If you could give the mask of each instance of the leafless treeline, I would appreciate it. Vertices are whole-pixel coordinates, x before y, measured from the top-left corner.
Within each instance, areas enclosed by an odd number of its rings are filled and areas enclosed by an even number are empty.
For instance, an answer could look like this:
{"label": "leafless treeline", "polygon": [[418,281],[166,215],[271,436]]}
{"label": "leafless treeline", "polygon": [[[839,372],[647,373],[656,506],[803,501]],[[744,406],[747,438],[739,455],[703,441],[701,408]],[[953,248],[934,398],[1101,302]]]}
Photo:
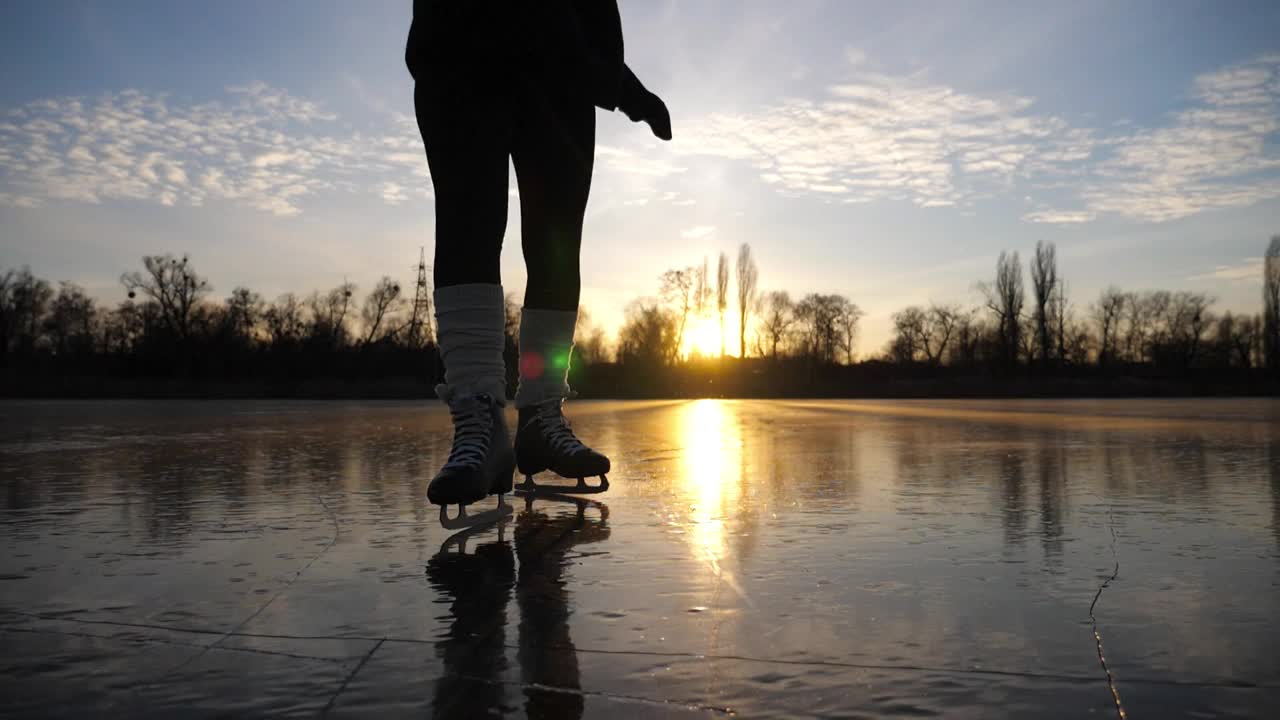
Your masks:
{"label": "leafless treeline", "polygon": [[1280,235],[1272,238],[1264,269],[1263,312],[1255,314],[1214,313],[1214,298],[1201,292],[1153,290],[1137,292],[1108,287],[1085,308],[1069,302],[1066,283],[1058,271],[1054,245],[1039,243],[1030,264],[1029,305],[1019,253],[1000,253],[994,279],[978,286],[985,300],[982,307],[967,308],[949,303],[907,308],[893,315],[894,333],[884,357],[898,363],[962,366],[987,365],[1007,371],[1019,367],[1047,370],[1091,366],[1107,369],[1149,365],[1170,370],[1198,368],[1280,369]]}
{"label": "leafless treeline", "polygon": [[348,370],[346,357],[358,354],[404,355],[406,364],[432,350],[430,309],[409,301],[396,281],[385,276],[361,299],[350,282],[303,297],[287,292],[271,302],[247,288],[237,287],[222,301],[213,300],[211,286],[186,257],[144,256],[142,270],[125,273],[120,279],[128,298],[114,307],[101,307],[77,285],[62,282],[57,289],[25,269],[0,272],[0,365],[90,373],[114,371],[142,374],[244,375],[275,371],[306,374]]}
{"label": "leafless treeline", "polygon": [[[49,284],[26,269],[0,271],[0,365],[22,372],[215,377],[354,375],[434,377],[439,368],[434,346],[431,308],[386,276],[361,296],[350,282],[304,296],[287,293],[270,301],[240,286],[220,300],[186,257],[145,256],[142,269],[120,276],[129,297],[114,307],[102,307],[73,283]],[[1085,307],[1073,303],[1058,269],[1054,245],[1039,243],[1025,273],[1018,252],[1000,253],[993,280],[977,285],[984,302],[974,307],[940,303],[905,308],[892,316],[894,332],[883,352],[869,359],[897,366],[966,368],[1008,374],[1026,369],[1059,374],[1082,368],[1120,373],[1144,367],[1176,372],[1203,369],[1252,370],[1265,367],[1280,375],[1280,236],[1273,237],[1265,261],[1262,311],[1256,314],[1215,313],[1212,296],[1192,291],[1124,291],[1112,286]],[[741,358],[805,359],[811,365],[854,364],[861,309],[842,294],[809,293],[795,301],[786,290],[760,290],[758,269],[750,247],[743,244],[734,261],[720,252],[713,272],[708,261],[662,274],[658,297],[637,299],[629,307],[614,344],[585,311],[581,313],[576,364],[586,366],[616,362],[620,373],[634,366],[660,388],[662,372],[688,360],[686,334],[694,328],[716,327],[720,356],[732,347]],[[508,297],[508,354],[514,356],[520,303]],[[726,326],[731,306],[737,314],[737,328]]]}
{"label": "leafless treeline", "polygon": [[[794,302],[786,291],[761,291],[758,286],[759,272],[749,244],[740,245],[732,274],[728,254],[720,252],[715,277],[711,278],[707,258],[702,264],[669,270],[661,276],[659,298],[642,298],[630,303],[618,335],[616,358],[620,364],[676,365],[687,358],[685,336],[689,328],[704,319],[718,320],[719,357],[724,357],[730,336],[724,320],[731,303],[735,301],[738,320],[736,347],[738,357],[801,357],[821,363],[853,363],[859,321],[864,312],[843,295],[811,293]],[[730,293],[731,274],[736,283],[734,294]]]}

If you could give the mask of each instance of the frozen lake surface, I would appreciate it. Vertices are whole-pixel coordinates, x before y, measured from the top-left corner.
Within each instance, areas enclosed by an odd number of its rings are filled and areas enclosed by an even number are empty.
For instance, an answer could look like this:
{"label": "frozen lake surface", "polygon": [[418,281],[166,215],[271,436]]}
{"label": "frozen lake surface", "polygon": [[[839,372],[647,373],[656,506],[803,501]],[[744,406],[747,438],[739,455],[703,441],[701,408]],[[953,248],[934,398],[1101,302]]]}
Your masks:
{"label": "frozen lake surface", "polygon": [[1265,400],[944,402],[705,401],[577,402],[566,407],[581,437],[613,458],[612,490],[592,501],[517,500],[511,521],[452,541],[425,500],[426,484],[449,450],[448,417],[441,406],[420,403],[242,402],[0,402],[0,561],[1,715],[20,717],[150,716],[603,717],[1116,717],[1119,702],[1131,718],[1274,717],[1280,696],[1280,402]]}

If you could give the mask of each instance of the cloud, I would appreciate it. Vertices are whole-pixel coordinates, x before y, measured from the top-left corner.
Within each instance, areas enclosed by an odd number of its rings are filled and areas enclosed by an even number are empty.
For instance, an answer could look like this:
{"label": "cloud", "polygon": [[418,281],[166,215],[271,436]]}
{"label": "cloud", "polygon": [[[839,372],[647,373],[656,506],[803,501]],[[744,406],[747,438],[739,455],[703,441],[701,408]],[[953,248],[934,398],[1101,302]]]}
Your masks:
{"label": "cloud", "polygon": [[743,163],[781,194],[850,203],[883,200],[909,201],[921,207],[970,207],[977,199],[1064,190],[1077,210],[1051,208],[1023,215],[1025,221],[1040,223],[1083,223],[1107,215],[1145,222],[1168,221],[1215,208],[1237,207],[1280,197],[1280,143],[1280,54],[1271,54],[1194,78],[1188,108],[1170,115],[1165,126],[1104,131],[1071,125],[1065,119],[1036,112],[1034,98],[1012,95],[979,95],[929,81],[923,73],[895,76],[864,71],[859,51],[847,50],[852,76],[826,88],[820,98],[790,100],[744,112],[713,114],[696,121],[671,146],[677,155],[714,157]]}
{"label": "cloud", "polygon": [[[1186,105],[1157,126],[1114,125],[1105,130],[1077,126],[1037,109],[1034,97],[969,92],[930,80],[924,71],[900,76],[873,72],[858,49],[848,49],[841,81],[824,88],[817,97],[785,100],[741,112],[714,113],[689,122],[662,153],[600,144],[596,151],[598,165],[626,182],[626,206],[693,204],[693,198],[669,191],[674,177],[685,177],[685,191],[696,184],[688,170],[693,161],[709,158],[741,165],[780,195],[840,203],[896,201],[972,214],[979,200],[1028,198],[1035,210],[1021,217],[1031,223],[1078,224],[1109,216],[1140,222],[1168,221],[1219,208],[1240,207],[1280,197],[1280,54],[1270,54],[1195,77],[1189,85]],[[128,89],[91,98],[57,98],[35,101],[0,114],[0,204],[30,207],[48,203],[124,200],[195,207],[211,200],[228,201],[282,216],[296,215],[321,194],[360,193],[393,205],[432,197],[429,174],[414,118],[394,113],[384,126],[360,133],[316,103],[261,83],[229,89],[216,99],[200,103]]]}
{"label": "cloud", "polygon": [[686,172],[686,168],[658,159],[644,156],[634,151],[628,149],[605,145],[597,145],[595,152],[597,160],[612,169],[629,174],[662,177]]}
{"label": "cloud", "polygon": [[1264,272],[1265,262],[1263,258],[1256,257],[1254,258],[1247,258],[1241,263],[1234,265],[1219,265],[1211,272],[1190,276],[1190,280],[1222,281],[1236,283],[1256,283],[1261,284]]}
{"label": "cloud", "polygon": [[714,114],[697,123],[674,144],[678,154],[712,156],[746,162],[784,195],[821,197],[837,201],[906,200],[924,208],[969,204],[975,199],[1007,190],[1015,178],[1036,168],[1066,165],[1087,158],[1095,145],[1090,131],[1070,128],[1064,120],[1032,113],[1033,99],[1015,96],[984,97],[927,81],[918,75],[900,77],[856,70],[849,80],[826,88],[823,98],[791,100],[751,112]]}
{"label": "cloud", "polygon": [[40,206],[39,200],[32,197],[12,194],[4,192],[0,192],[0,206],[6,206],[26,208],[35,208]]}
{"label": "cloud", "polygon": [[681,232],[681,237],[685,239],[694,240],[702,239],[708,237],[714,233],[716,229],[715,226],[695,226]]}
{"label": "cloud", "polygon": [[[395,117],[389,125],[373,133],[354,132],[336,123],[336,117],[315,103],[262,84],[229,88],[221,98],[207,102],[178,101],[164,95],[125,90],[93,98],[58,98],[32,102],[0,115],[0,204],[29,207],[48,202],[100,203],[111,200],[151,202],[164,206],[200,206],[209,200],[229,201],[280,216],[298,215],[307,200],[327,191],[375,195],[392,205],[431,196],[425,159],[412,118]],[[315,130],[326,126],[327,134]]]}
{"label": "cloud", "polygon": [[1151,221],[1172,220],[1212,209],[1249,205],[1280,196],[1280,155],[1273,140],[1280,131],[1280,55],[1272,55],[1196,77],[1193,84],[1193,106],[1171,116],[1170,126],[1143,130],[1115,139],[1112,154],[1098,165],[1095,179],[1080,193],[1091,210]]}
{"label": "cloud", "polygon": [[1022,216],[1023,220],[1034,223],[1053,224],[1076,224],[1089,222],[1095,219],[1095,214],[1088,211],[1065,211],[1047,210],[1028,213]]}

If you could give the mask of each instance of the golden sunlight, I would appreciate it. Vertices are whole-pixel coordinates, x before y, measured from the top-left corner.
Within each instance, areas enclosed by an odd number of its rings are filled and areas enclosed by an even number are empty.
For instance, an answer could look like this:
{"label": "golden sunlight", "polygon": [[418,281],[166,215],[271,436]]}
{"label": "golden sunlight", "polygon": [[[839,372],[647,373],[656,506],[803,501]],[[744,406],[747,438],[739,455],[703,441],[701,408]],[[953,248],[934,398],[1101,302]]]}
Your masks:
{"label": "golden sunlight", "polygon": [[735,435],[736,427],[722,400],[702,399],[685,405],[681,420],[681,433],[685,466],[682,479],[685,484],[685,492],[693,504],[691,519],[694,524],[691,533],[697,551],[719,571],[719,559],[723,552],[724,510],[726,504],[731,506],[736,503],[736,498],[725,498],[725,492],[737,492],[736,484],[726,482],[725,469],[737,466],[740,461],[740,443]]}
{"label": "golden sunlight", "polygon": [[[718,317],[691,317],[685,331],[681,352],[683,357],[688,358],[696,355],[704,357],[719,357],[721,349],[721,335]],[[725,349],[728,355],[730,343],[726,340]]]}

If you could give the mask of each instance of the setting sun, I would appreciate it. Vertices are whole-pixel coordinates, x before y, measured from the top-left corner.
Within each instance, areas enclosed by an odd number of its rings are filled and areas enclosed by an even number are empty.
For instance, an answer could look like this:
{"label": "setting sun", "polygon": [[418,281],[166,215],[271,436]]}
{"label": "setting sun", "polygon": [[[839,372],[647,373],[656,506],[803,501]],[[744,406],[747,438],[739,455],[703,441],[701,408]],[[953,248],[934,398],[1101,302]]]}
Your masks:
{"label": "setting sun", "polygon": [[706,318],[691,318],[686,329],[682,350],[682,355],[689,357],[696,355],[707,357],[714,357],[719,355],[721,346],[721,335],[717,318],[708,317]]}
{"label": "setting sun", "polygon": [[[682,357],[689,358],[695,356],[710,358],[719,356],[722,348],[719,318],[715,316],[697,318],[690,317],[681,346]],[[738,342],[736,334],[737,319],[726,316],[724,351],[726,355],[737,356]]]}

